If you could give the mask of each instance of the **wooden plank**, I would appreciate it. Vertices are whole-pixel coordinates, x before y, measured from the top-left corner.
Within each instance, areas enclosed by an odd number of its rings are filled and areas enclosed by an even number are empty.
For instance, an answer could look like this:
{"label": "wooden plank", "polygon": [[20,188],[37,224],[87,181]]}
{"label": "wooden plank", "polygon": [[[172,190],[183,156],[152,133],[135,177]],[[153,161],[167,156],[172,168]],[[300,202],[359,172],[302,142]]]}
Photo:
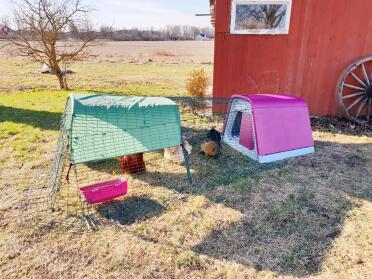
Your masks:
{"label": "wooden plank", "polygon": [[[216,44],[215,53],[214,96],[219,97],[228,97],[237,93],[277,93],[288,94],[303,97],[308,103],[312,115],[335,115],[339,112],[335,91],[339,77],[345,68],[356,59],[371,53],[372,45],[372,1],[366,0],[325,0],[319,1],[293,0],[292,15],[289,35],[237,35],[229,34],[230,0],[217,0]],[[350,18],[356,18],[359,20],[345,20],[345,14]]]}

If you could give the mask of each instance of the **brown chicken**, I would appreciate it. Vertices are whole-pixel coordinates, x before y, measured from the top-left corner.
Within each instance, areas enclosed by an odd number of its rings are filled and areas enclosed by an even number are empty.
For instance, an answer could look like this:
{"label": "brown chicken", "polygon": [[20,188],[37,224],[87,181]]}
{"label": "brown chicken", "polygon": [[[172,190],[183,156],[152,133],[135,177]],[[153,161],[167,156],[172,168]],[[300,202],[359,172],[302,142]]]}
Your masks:
{"label": "brown chicken", "polygon": [[139,153],[141,154],[136,154],[127,156],[123,156],[120,160],[120,164],[119,165],[123,173],[130,174],[142,173],[146,171],[146,168],[143,156],[143,153]]}
{"label": "brown chicken", "polygon": [[221,147],[220,146],[217,142],[209,140],[207,140],[207,141],[203,143],[201,147],[202,147],[202,153],[203,153],[208,157],[214,157],[218,155],[219,155]]}
{"label": "brown chicken", "polygon": [[222,147],[221,142],[221,134],[214,128],[207,132],[207,138],[203,144],[201,146],[201,153],[208,157],[214,157],[218,156],[221,152]]}

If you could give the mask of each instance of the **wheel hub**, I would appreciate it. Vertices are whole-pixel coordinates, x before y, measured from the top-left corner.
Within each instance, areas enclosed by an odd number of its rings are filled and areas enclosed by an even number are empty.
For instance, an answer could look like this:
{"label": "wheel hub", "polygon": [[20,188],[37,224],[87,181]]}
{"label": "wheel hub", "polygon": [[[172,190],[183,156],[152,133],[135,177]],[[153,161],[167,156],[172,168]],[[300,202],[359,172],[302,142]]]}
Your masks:
{"label": "wheel hub", "polygon": [[366,91],[366,95],[368,98],[372,98],[372,84],[367,87],[365,93]]}

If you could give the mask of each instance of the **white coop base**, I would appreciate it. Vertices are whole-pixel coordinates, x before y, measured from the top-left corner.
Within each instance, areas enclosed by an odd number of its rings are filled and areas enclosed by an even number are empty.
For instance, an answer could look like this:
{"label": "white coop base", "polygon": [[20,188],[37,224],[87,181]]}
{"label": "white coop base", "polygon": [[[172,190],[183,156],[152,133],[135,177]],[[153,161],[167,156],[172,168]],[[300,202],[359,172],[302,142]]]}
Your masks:
{"label": "white coop base", "polygon": [[313,147],[310,147],[306,148],[289,151],[273,154],[268,155],[258,156],[258,162],[264,164],[282,160],[296,157],[305,155],[312,154],[315,152],[315,148]]}

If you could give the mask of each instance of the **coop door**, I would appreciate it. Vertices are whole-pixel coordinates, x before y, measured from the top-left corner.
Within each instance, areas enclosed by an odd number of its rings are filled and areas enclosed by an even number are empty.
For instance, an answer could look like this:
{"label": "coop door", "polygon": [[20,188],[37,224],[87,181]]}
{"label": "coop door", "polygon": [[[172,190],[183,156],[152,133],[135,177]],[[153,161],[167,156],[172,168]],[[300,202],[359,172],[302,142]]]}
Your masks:
{"label": "coop door", "polygon": [[243,113],[239,111],[236,114],[233,124],[231,132],[231,136],[238,139],[240,138],[240,134],[241,126],[242,117]]}
{"label": "coop door", "polygon": [[254,150],[255,149],[254,130],[253,115],[252,115],[248,113],[242,113],[241,119],[240,132],[240,136],[239,143],[250,150]]}

